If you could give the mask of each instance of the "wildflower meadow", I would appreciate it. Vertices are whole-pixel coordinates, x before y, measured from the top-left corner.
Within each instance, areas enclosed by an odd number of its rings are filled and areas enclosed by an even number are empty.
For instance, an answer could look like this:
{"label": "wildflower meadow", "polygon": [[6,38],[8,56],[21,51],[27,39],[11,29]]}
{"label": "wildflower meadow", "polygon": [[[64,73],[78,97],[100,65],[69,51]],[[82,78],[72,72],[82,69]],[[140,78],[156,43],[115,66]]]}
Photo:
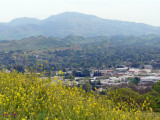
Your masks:
{"label": "wildflower meadow", "polygon": [[[54,82],[53,80],[49,79],[42,79],[35,74],[24,74],[15,72],[7,73],[0,71],[0,120],[160,120],[160,114],[158,113],[152,112],[152,108],[147,108],[149,109],[144,111],[142,108],[135,109],[129,108],[123,108],[125,107],[124,103],[119,103],[118,105],[114,103],[114,99],[112,100],[107,98],[107,96],[101,95],[98,93],[92,91],[90,92],[85,92],[81,87],[73,86],[68,86],[64,85],[61,81]],[[142,107],[146,105],[144,103]]]}

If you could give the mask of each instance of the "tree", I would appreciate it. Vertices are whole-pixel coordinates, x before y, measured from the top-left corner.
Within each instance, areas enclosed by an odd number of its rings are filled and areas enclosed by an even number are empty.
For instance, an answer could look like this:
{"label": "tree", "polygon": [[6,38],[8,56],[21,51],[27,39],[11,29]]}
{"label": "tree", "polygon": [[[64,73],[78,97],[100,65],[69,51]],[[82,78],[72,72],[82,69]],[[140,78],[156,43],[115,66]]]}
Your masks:
{"label": "tree", "polygon": [[82,88],[83,86],[83,88],[86,92],[90,92],[92,90],[92,86],[89,82],[85,82],[85,84],[83,84]]}
{"label": "tree", "polygon": [[24,73],[25,71],[23,66],[21,65],[15,65],[13,68],[19,72],[20,72]]}
{"label": "tree", "polygon": [[136,77],[134,78],[128,78],[128,80],[132,83],[136,85],[138,85],[139,81],[140,83],[140,78]]}
{"label": "tree", "polygon": [[159,93],[160,93],[160,81],[156,83],[155,83],[153,87],[153,89]]}

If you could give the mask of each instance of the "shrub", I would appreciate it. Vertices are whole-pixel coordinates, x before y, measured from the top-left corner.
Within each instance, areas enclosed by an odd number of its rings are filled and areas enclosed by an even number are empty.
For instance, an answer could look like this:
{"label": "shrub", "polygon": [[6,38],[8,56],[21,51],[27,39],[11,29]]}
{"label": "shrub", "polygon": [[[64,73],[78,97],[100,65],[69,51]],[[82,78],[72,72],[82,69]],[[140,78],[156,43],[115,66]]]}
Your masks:
{"label": "shrub", "polygon": [[144,99],[143,95],[140,94],[134,91],[133,91],[129,88],[120,88],[118,89],[113,89],[109,91],[107,95],[108,95],[108,98],[113,100],[116,104],[123,103],[125,103],[125,106],[122,106],[119,108],[123,109],[121,108],[125,109],[124,108],[126,109],[127,107],[127,110],[132,109],[136,109],[142,107],[143,101],[144,103]]}
{"label": "shrub", "polygon": [[[113,120],[111,119],[118,120],[140,120],[138,119],[145,120],[151,120],[160,119],[160,115],[149,111],[144,112],[139,109],[137,110],[124,111],[118,108],[115,105],[113,101],[108,99],[107,96],[96,94],[92,92],[86,92],[82,88],[74,87],[67,87],[63,85],[61,81],[56,81],[49,79],[41,79],[34,74],[27,75],[27,74],[18,73],[14,72],[10,73],[4,73],[0,71],[0,119],[2,120],[6,119],[13,120],[53,120],[51,119],[58,120],[56,119],[63,120],[70,120],[68,119],[77,120]],[[126,100],[130,98],[125,98],[125,96],[119,96],[122,100]],[[116,104],[122,106],[126,104],[120,102]],[[128,94],[127,91],[125,93],[122,89],[122,93]],[[138,95],[137,93],[133,95]],[[131,93],[133,92],[129,92],[129,94]]]}

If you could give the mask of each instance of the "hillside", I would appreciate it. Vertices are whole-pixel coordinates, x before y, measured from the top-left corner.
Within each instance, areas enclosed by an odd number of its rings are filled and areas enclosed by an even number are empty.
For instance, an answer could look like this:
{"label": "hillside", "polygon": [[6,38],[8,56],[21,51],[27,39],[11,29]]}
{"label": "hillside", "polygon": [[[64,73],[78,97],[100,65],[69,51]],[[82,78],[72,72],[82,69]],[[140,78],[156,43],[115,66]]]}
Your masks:
{"label": "hillside", "polygon": [[66,38],[51,37],[47,37],[40,35],[42,36],[32,37],[34,36],[20,40],[15,40],[11,41],[3,40],[0,41],[0,51],[17,50],[28,50],[47,49],[52,48],[65,47],[76,44],[78,45],[80,44],[91,43],[104,41],[108,39],[108,37],[103,37],[103,36],[88,38],[80,36],[74,36],[72,35],[64,37]]}
{"label": "hillside", "polygon": [[142,102],[144,106],[136,105],[138,102],[133,100],[137,99],[131,96],[136,96],[138,101],[140,99],[139,94],[134,92],[129,91],[126,98],[128,97],[127,101],[123,102],[122,101],[117,103],[114,100],[121,94],[115,94],[118,92],[114,92],[114,97],[111,99],[104,95],[100,95],[99,93],[90,92],[86,92],[82,89],[75,86],[65,86],[59,82],[58,84],[55,80],[38,78],[35,74],[30,74],[30,75],[19,73],[14,72],[10,73],[5,73],[0,71],[1,78],[0,81],[0,113],[2,114],[0,117],[1,120],[7,119],[18,120],[25,120],[29,119],[40,120],[49,120],[54,118],[56,120],[72,119],[77,120],[112,120],[110,119],[119,120],[156,120],[160,119],[160,114],[152,112],[152,108],[148,107],[149,102],[146,100]]}
{"label": "hillside", "polygon": [[[150,64],[156,69],[160,69],[160,35],[147,35],[145,36],[136,37],[134,36],[117,36],[107,37],[103,36],[93,37],[71,36],[68,36],[64,38],[50,37],[41,36],[28,38],[17,41],[4,41],[0,42],[0,54],[1,58],[0,61],[0,65],[5,65],[18,63],[24,65],[31,65],[35,64],[37,57],[45,62],[47,59],[51,65],[55,66],[60,69],[61,68],[67,68],[71,67],[76,68],[80,67],[87,68],[93,67],[101,69],[105,67],[110,68],[111,66],[115,66],[123,64],[137,68],[142,66],[145,64]],[[17,59],[15,60],[15,55]]]}
{"label": "hillside", "polygon": [[17,18],[7,23],[0,23],[0,40],[15,40],[24,38],[32,36],[40,36],[38,35],[51,36],[64,37],[70,35],[87,36],[85,37],[101,36],[122,35],[145,35],[154,33],[159,35],[160,31],[160,27],[156,27],[149,25],[144,24],[142,23],[138,23],[123,21],[104,19],[92,15],[88,15],[80,13],[72,12],[66,12],[57,15],[53,15],[43,20],[39,20],[35,18]]}
{"label": "hillside", "polygon": [[93,43],[95,43],[95,47],[98,45],[96,44],[100,44],[100,48],[101,47],[105,45],[108,46],[108,45],[117,46],[126,46],[128,45],[132,47],[135,46],[149,46],[153,48],[155,47],[159,48],[160,46],[160,35],[146,35],[137,37],[135,36],[124,36],[122,35],[118,36],[114,36],[110,37],[104,36],[91,37],[75,36],[71,35],[64,37],[66,38],[52,37],[48,37],[44,36],[40,35],[42,36],[32,37],[34,36],[20,40],[15,40],[11,41],[3,40],[0,41],[0,51],[19,50],[33,50],[52,49],[62,47],[68,47],[72,45],[75,45],[88,46]]}

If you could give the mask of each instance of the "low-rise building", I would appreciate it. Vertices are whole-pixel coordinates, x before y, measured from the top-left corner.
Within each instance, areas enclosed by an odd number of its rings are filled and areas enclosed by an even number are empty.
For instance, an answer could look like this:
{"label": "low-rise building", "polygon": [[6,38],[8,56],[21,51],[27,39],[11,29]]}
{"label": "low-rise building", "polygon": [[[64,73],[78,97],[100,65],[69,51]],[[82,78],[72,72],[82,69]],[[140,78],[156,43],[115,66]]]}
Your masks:
{"label": "low-rise building", "polygon": [[121,72],[126,72],[128,69],[128,67],[124,67],[122,68],[116,68],[116,71]]}
{"label": "low-rise building", "polygon": [[160,80],[160,77],[152,76],[145,76],[147,77],[142,77],[141,76],[139,85],[143,85],[156,83],[157,82]]}

